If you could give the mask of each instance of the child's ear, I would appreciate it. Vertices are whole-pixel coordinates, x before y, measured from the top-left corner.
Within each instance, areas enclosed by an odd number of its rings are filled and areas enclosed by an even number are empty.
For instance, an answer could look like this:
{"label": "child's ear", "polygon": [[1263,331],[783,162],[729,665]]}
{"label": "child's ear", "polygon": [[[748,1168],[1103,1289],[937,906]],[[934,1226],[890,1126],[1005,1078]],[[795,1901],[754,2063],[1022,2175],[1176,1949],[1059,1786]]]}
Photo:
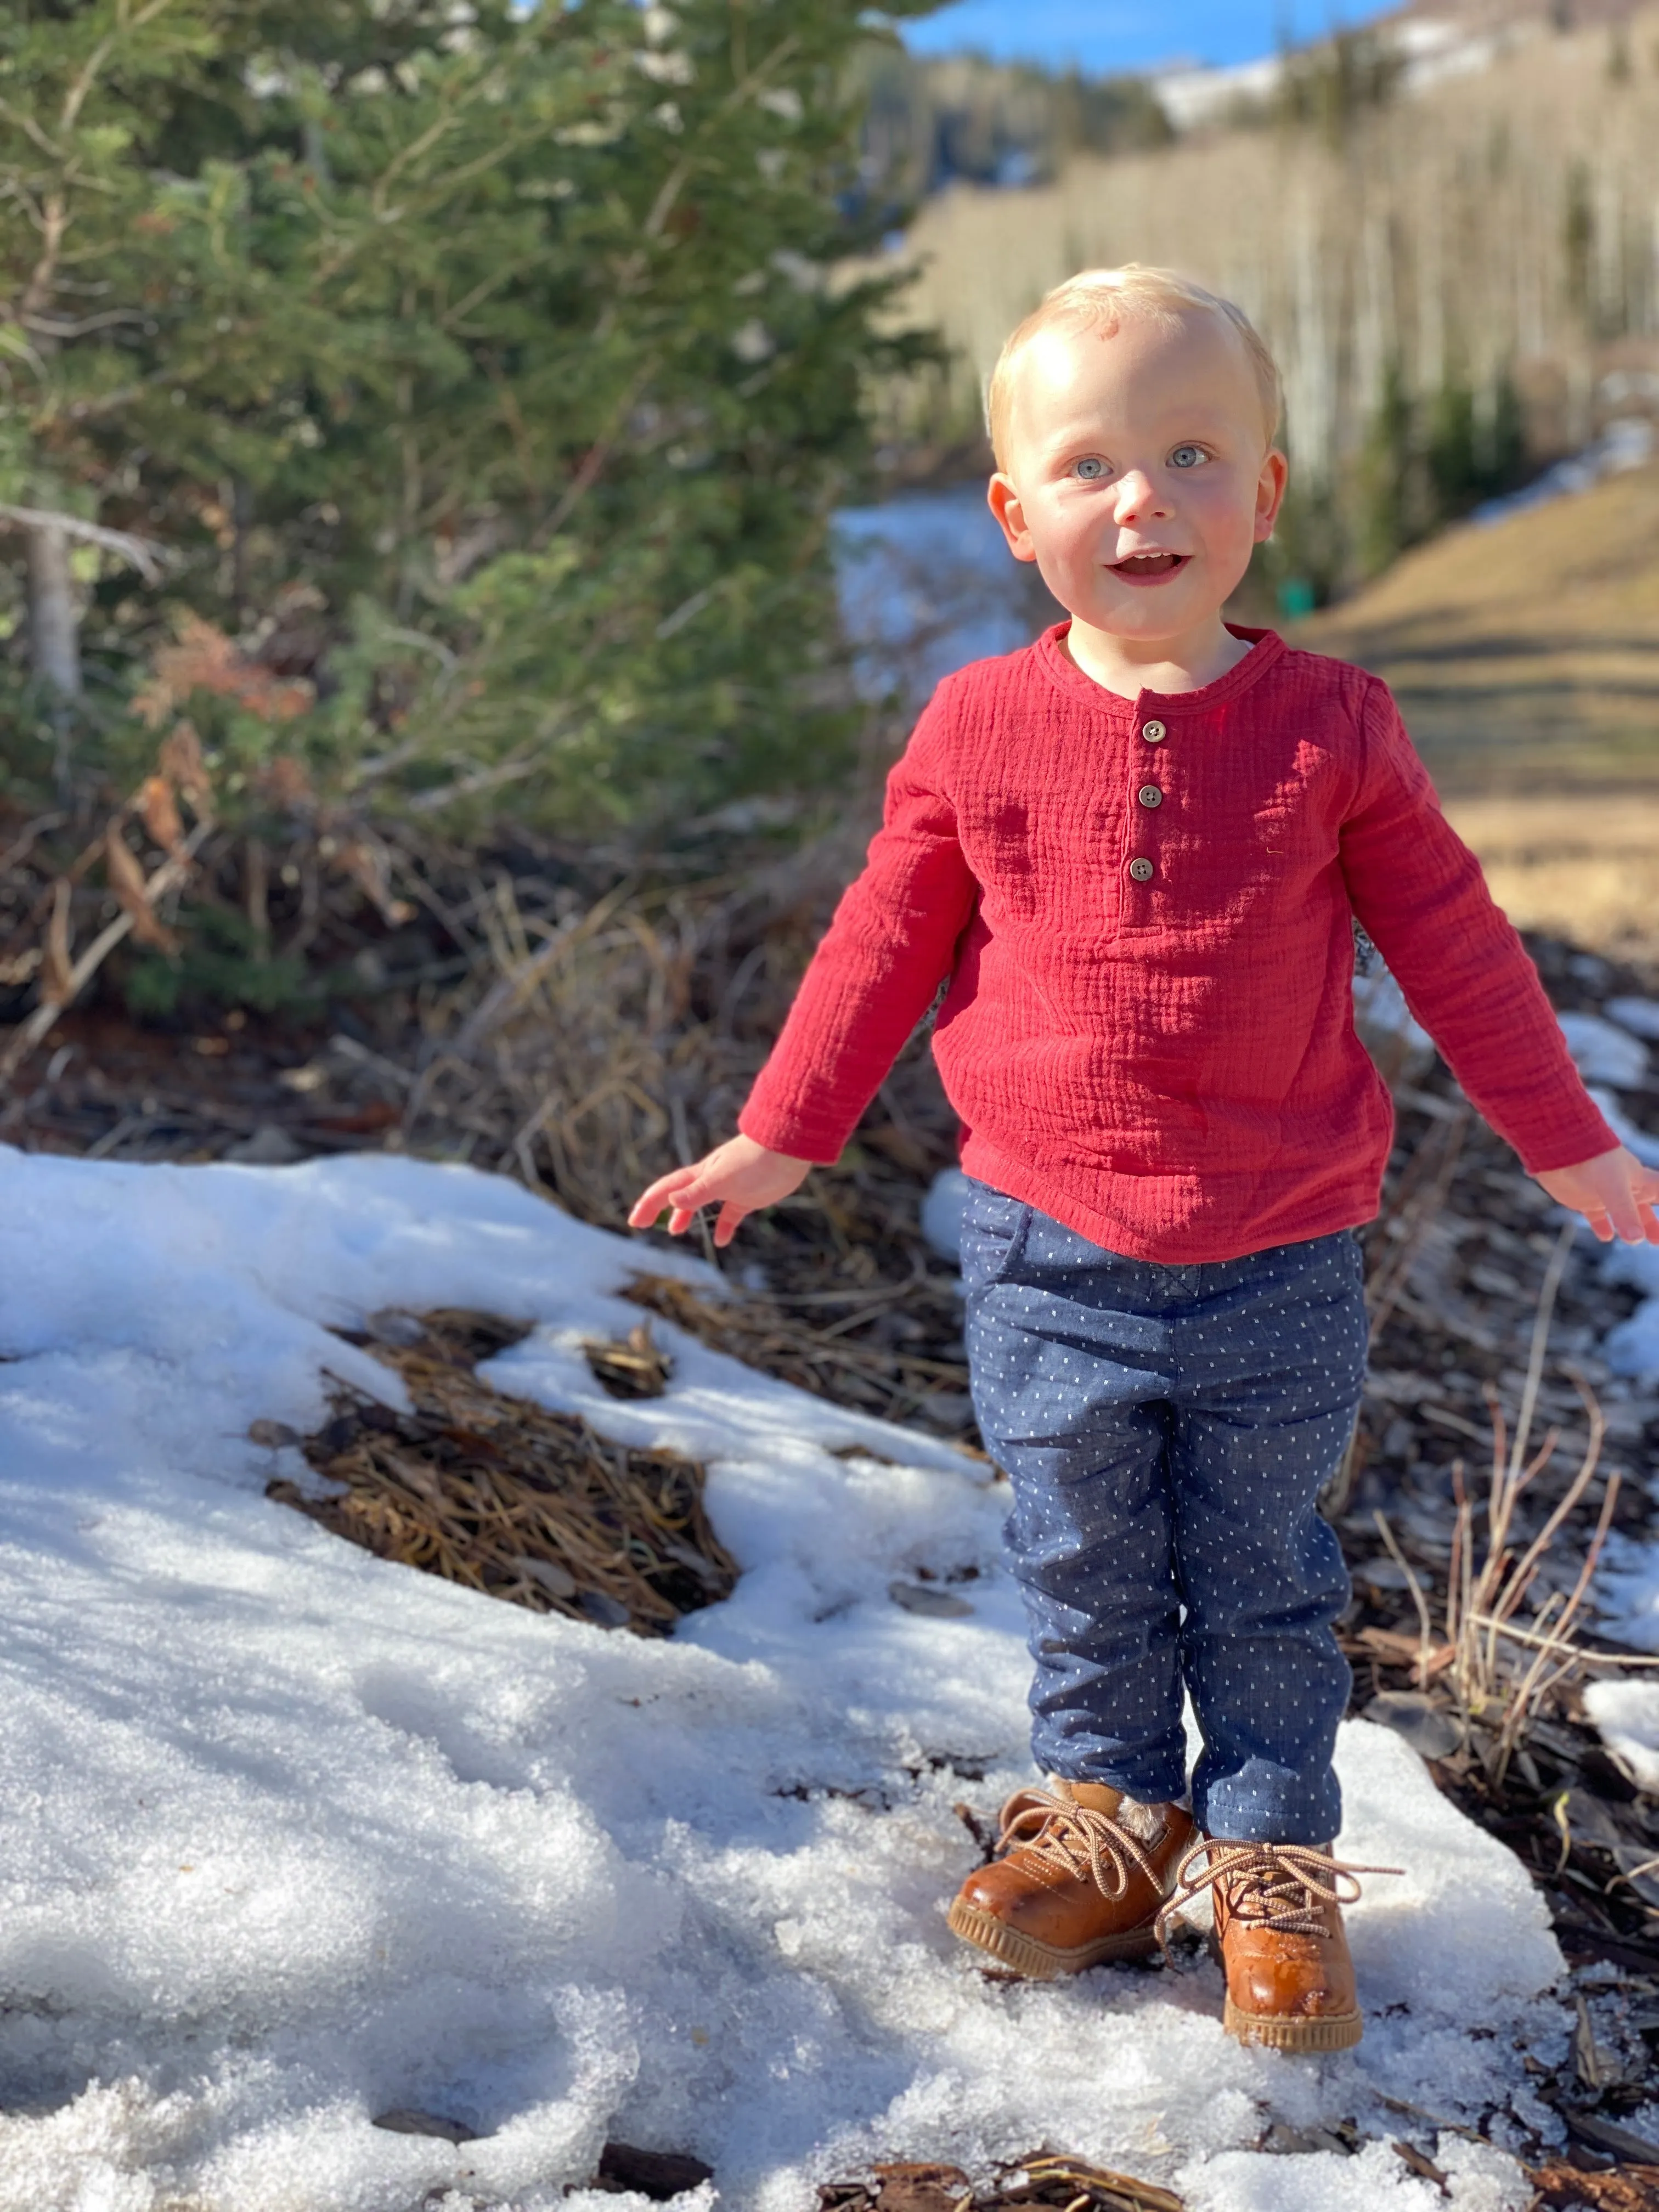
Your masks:
{"label": "child's ear", "polygon": [[1014,557],[1024,562],[1035,562],[1036,556],[1018,493],[1011,478],[1000,471],[990,477],[988,490],[988,501],[1002,530]]}
{"label": "child's ear", "polygon": [[1273,447],[1265,455],[1258,481],[1254,535],[1259,544],[1271,538],[1285,495],[1288,474],[1288,462],[1284,453]]}

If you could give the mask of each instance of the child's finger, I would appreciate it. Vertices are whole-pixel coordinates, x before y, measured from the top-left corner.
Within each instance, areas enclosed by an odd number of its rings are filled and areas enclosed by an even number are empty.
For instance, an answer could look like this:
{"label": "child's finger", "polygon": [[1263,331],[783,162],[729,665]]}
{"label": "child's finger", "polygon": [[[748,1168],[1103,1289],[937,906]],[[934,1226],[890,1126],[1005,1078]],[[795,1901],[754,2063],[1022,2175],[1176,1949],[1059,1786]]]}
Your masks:
{"label": "child's finger", "polygon": [[1628,1182],[1606,1202],[1605,1218],[1608,1220],[1611,1234],[1625,1243],[1644,1242],[1645,1231],[1638,1203]]}
{"label": "child's finger", "polygon": [[698,1169],[683,1167],[660,1177],[652,1183],[635,1202],[628,1217],[629,1226],[649,1227],[676,1196],[696,1179]]}
{"label": "child's finger", "polygon": [[714,1244],[718,1248],[724,1248],[731,1243],[739,1225],[751,1210],[733,1200],[727,1200],[722,1206],[713,1232]]}

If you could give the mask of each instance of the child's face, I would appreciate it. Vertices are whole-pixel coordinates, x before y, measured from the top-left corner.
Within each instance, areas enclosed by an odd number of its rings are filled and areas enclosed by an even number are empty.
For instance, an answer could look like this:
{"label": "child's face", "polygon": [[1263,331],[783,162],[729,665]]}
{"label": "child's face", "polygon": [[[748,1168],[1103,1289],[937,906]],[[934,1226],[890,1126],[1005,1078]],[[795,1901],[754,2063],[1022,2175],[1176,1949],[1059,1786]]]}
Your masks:
{"label": "child's face", "polygon": [[1017,359],[1004,466],[991,480],[989,499],[1017,558],[1035,562],[1053,595],[1078,621],[1111,635],[1151,642],[1194,635],[1213,623],[1246,571],[1255,544],[1270,536],[1285,485],[1285,459],[1269,447],[1260,391],[1242,342],[1216,315],[1194,310],[1172,328],[1129,313],[1111,335],[1052,326],[1033,336]]}

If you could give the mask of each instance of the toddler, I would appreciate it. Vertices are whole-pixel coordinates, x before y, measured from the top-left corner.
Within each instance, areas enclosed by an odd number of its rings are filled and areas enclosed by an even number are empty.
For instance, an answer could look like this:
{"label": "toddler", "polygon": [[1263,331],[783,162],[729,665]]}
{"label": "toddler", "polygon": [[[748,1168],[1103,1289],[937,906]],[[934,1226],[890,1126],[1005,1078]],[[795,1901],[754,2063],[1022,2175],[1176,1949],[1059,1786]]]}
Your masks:
{"label": "toddler", "polygon": [[[1350,1592],[1337,1540],[1315,1504],[1353,1431],[1367,1349],[1358,1225],[1373,1217],[1392,1138],[1391,1102],[1352,1024],[1352,921],[1364,925],[1468,1093],[1545,1188],[1607,1239],[1659,1241],[1659,1181],[1623,1149],[1581,1085],[1532,964],[1441,810],[1382,683],[1221,617],[1285,493],[1275,366],[1243,312],[1175,273],[1133,266],[1071,278],[1011,335],[990,384],[991,504],[1015,558],[1033,562],[1069,617],[1024,650],[966,667],[940,684],[889,781],[884,824],[817,952],[731,1142],[652,1184],[630,1218],[684,1232],[701,1206],[719,1206],[715,1242],[838,1155],[894,1058],[948,978],[933,1048],[963,1132],[965,1340],[984,1439],[1013,1489],[1006,1540],[1029,1613],[1035,1756],[1047,1780],[1009,1801],[997,1859],[966,1881],[949,1914],[954,1932],[1016,1972],[1042,1978],[1150,1951],[1172,1906],[1209,1890],[1231,2033],[1289,2051],[1329,2051],[1358,2042],[1362,2021],[1340,1911],[1358,1884],[1330,1854],[1341,1815],[1332,1752],[1351,1680],[1331,1626]],[[1182,1716],[1185,1688],[1203,1741],[1188,1790]]]}

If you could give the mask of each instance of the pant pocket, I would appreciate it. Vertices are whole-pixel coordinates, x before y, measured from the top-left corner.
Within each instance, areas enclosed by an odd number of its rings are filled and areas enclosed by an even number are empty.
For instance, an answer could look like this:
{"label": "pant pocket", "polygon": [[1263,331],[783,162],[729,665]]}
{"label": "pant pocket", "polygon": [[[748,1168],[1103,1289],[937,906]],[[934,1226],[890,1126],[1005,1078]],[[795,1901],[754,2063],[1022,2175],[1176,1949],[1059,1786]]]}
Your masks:
{"label": "pant pocket", "polygon": [[1001,1279],[1018,1258],[1029,1230],[1034,1208],[970,1177],[962,1223],[961,1267],[964,1287],[970,1291],[981,1290]]}

